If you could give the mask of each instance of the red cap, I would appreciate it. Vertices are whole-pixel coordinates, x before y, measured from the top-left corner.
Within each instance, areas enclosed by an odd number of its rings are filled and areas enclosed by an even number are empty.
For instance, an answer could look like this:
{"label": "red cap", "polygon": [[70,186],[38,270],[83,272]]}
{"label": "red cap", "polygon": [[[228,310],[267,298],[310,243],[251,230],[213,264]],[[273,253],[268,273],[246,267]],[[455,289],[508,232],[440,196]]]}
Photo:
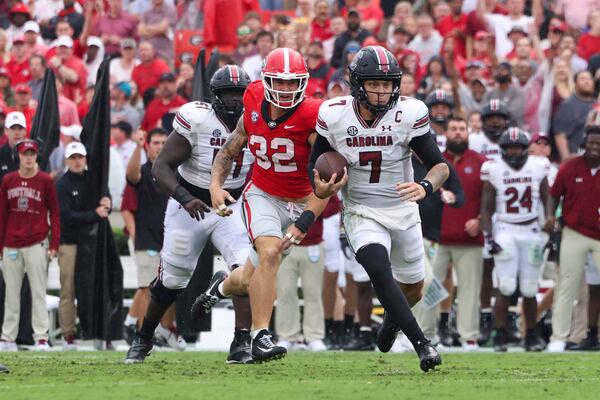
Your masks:
{"label": "red cap", "polygon": [[489,32],[482,30],[480,30],[476,32],[474,36],[475,40],[478,40],[483,39],[489,37]]}
{"label": "red cap", "polygon": [[532,135],[530,142],[531,143],[536,143],[540,140],[544,140],[548,145],[550,142],[550,138],[543,132],[539,132]]}
{"label": "red cap", "polygon": [[20,13],[25,14],[31,16],[30,12],[27,6],[24,4],[20,2],[16,3],[15,3],[10,10],[10,14]]}
{"label": "red cap", "polygon": [[38,150],[38,144],[36,141],[32,140],[24,140],[20,142],[19,142],[16,147],[18,153],[23,153],[29,150],[34,150],[37,154]]}
{"label": "red cap", "polygon": [[21,83],[16,85],[15,90],[16,93],[26,93],[31,94],[32,92],[31,88],[26,84],[25,83]]}
{"label": "red cap", "polygon": [[12,42],[13,44],[18,43],[23,43],[25,42],[25,38],[23,34],[18,34],[20,35],[16,35],[12,40]]}
{"label": "red cap", "polygon": [[557,30],[562,32],[566,32],[568,29],[568,25],[564,22],[560,21],[553,21],[550,26],[550,31]]}

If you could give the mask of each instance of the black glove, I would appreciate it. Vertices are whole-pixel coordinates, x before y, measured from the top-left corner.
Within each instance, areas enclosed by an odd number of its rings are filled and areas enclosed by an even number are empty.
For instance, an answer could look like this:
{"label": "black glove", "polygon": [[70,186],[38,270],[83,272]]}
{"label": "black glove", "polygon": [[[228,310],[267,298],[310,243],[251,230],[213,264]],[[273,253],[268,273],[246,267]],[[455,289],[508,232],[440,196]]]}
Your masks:
{"label": "black glove", "polygon": [[491,235],[486,235],[485,240],[488,251],[490,255],[494,255],[498,254],[503,251],[502,247],[496,242],[495,241],[492,235],[490,234]]}
{"label": "black glove", "polygon": [[547,260],[553,262],[559,262],[560,244],[562,236],[561,231],[557,231],[550,234],[547,242],[544,247],[543,251],[548,250],[548,256]]}

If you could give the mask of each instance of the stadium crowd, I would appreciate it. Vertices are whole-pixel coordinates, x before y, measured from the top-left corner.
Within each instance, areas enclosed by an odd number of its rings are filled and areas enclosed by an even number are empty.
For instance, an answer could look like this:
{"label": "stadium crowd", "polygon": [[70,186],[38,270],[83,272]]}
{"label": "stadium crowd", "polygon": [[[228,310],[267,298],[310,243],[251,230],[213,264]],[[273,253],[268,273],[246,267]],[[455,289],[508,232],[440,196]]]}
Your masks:
{"label": "stadium crowd", "polygon": [[[427,338],[443,346],[475,350],[492,342],[496,351],[505,351],[508,343],[523,344],[527,350],[585,350],[599,350],[598,327],[600,308],[600,62],[600,1],[588,0],[229,0],[5,0],[0,6],[0,123],[5,127],[0,138],[0,238],[6,294],[0,351],[16,350],[23,273],[29,277],[32,295],[34,337],[37,350],[48,350],[48,321],[45,303],[47,260],[40,246],[59,256],[61,283],[59,318],[65,351],[77,348],[73,280],[76,248],[73,225],[92,224],[116,211],[122,214],[138,264],[139,291],[123,324],[127,339],[141,326],[162,244],[162,219],[168,198],[154,187],[150,170],[168,135],[179,107],[191,100],[195,56],[201,46],[220,49],[220,65],[237,64],[254,80],[260,79],[264,58],[275,48],[288,47],[304,55],[310,75],[305,95],[325,99],[350,94],[348,66],[361,47],[380,45],[395,55],[402,71],[401,96],[418,98],[428,105],[432,134],[455,174],[442,190],[419,204],[426,249],[425,298],[412,309]],[[308,237],[285,259],[279,273],[275,325],[280,344],[293,350],[374,350],[373,291],[368,275],[355,260],[341,227],[341,201],[335,197]],[[522,253],[508,235],[491,235],[499,223],[484,213],[487,189],[493,181],[485,160],[501,160],[500,135],[511,126],[524,131],[529,155],[544,160],[550,200],[531,234],[537,238]],[[45,178],[36,183],[45,194],[39,207],[44,219],[35,235],[10,221],[10,180],[32,175],[30,155],[38,147],[27,140],[41,95],[44,73],[48,67],[56,74],[61,129],[60,148],[52,155],[50,177],[57,183],[55,189]],[[110,57],[111,101],[111,198],[104,198],[93,211],[83,211],[74,193],[85,168],[86,148],[79,141],[82,123],[93,97],[97,71],[104,57]],[[156,330],[163,343],[182,350],[186,342],[178,335],[172,308]],[[531,263],[538,275],[492,273],[516,256],[515,269]],[[511,204],[528,209],[541,198],[518,193]],[[402,335],[391,350],[404,352],[412,346]],[[416,182],[423,178],[419,159],[412,157]],[[302,281],[304,313],[299,313],[298,278]]]}

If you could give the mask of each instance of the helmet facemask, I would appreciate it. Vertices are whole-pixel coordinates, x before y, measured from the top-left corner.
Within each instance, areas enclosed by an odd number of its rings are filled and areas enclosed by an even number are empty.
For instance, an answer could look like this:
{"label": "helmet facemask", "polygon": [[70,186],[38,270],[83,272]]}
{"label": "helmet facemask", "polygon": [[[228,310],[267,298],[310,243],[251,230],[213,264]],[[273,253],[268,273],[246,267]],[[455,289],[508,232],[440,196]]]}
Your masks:
{"label": "helmet facemask", "polygon": [[[287,109],[294,108],[304,100],[305,92],[308,82],[308,74],[286,74],[288,76],[283,76],[284,74],[279,74],[263,73],[262,79],[265,91],[265,98],[272,104],[280,108]],[[275,89],[273,84],[275,79],[288,80],[294,80],[298,81],[298,85],[297,89],[288,91]],[[289,96],[289,100],[285,98]]]}
{"label": "helmet facemask", "polygon": [[243,101],[244,88],[225,88],[214,91],[213,108],[219,117],[225,121],[229,125],[235,125],[241,116],[244,110]]}
{"label": "helmet facemask", "polygon": [[[381,79],[380,77],[372,78],[367,78],[357,79],[351,75],[350,80],[351,80],[352,96],[370,112],[378,116],[383,114],[395,106],[400,96],[400,78],[396,79]],[[385,93],[377,93],[378,98],[381,96],[389,95],[390,97],[387,103],[382,105],[375,105],[370,103],[368,97],[368,92],[363,84],[368,80],[382,80],[391,81],[393,84],[392,91]]]}
{"label": "helmet facemask", "polygon": [[[509,122],[507,118],[503,115],[499,114],[492,114],[482,118],[482,128],[484,133],[491,141],[496,143],[499,139],[504,131],[508,128]],[[496,121],[489,121],[493,117],[499,117],[503,119],[503,123],[498,123],[499,119]]]}
{"label": "helmet facemask", "polygon": [[[515,144],[509,144],[501,147],[501,154],[504,161],[512,168],[516,170],[520,170],[524,165],[527,161],[528,157],[528,147]],[[509,155],[509,148],[517,148],[521,150],[520,153],[513,154],[512,151]]]}

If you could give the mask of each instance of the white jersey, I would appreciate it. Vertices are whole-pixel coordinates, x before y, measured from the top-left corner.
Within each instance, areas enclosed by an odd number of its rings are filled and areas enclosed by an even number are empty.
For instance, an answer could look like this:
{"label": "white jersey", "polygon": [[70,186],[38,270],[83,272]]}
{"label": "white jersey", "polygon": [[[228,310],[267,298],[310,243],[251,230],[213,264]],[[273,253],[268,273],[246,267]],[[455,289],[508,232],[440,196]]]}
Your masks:
{"label": "white jersey", "polygon": [[[227,127],[218,117],[210,104],[196,101],[187,103],[180,108],[175,117],[173,123],[174,130],[188,140],[192,147],[191,155],[178,169],[179,174],[188,182],[200,188],[208,189],[211,178],[211,169],[215,156],[229,137],[231,133]],[[238,188],[244,185],[248,171],[255,158],[246,148],[236,157],[231,171],[224,184],[224,188]]]}
{"label": "white jersey", "polygon": [[370,128],[358,112],[358,105],[350,95],[326,101],[320,106],[316,129],[318,133],[327,139],[331,146],[345,157],[349,164],[349,182],[342,190],[345,206],[356,204],[374,208],[385,208],[398,207],[402,203],[394,186],[399,183],[413,181],[413,171],[411,161],[412,150],[407,146],[414,137],[429,134],[429,111],[423,102],[413,98],[401,97],[395,107],[376,119]]}
{"label": "white jersey", "polygon": [[491,141],[483,132],[479,134],[469,134],[469,149],[470,149],[484,156],[490,160],[497,160],[501,159],[501,150],[498,144]]}
{"label": "white jersey", "polygon": [[496,190],[496,217],[498,221],[510,223],[518,223],[530,221],[539,217],[541,203],[540,196],[540,184],[548,174],[550,166],[548,159],[539,157],[529,157],[521,170],[513,170],[503,159],[486,161],[481,168],[481,180],[490,182]]}
{"label": "white jersey", "polygon": [[447,138],[445,134],[435,134],[435,140],[438,147],[441,153],[442,151],[442,153],[446,150],[447,142]]}

